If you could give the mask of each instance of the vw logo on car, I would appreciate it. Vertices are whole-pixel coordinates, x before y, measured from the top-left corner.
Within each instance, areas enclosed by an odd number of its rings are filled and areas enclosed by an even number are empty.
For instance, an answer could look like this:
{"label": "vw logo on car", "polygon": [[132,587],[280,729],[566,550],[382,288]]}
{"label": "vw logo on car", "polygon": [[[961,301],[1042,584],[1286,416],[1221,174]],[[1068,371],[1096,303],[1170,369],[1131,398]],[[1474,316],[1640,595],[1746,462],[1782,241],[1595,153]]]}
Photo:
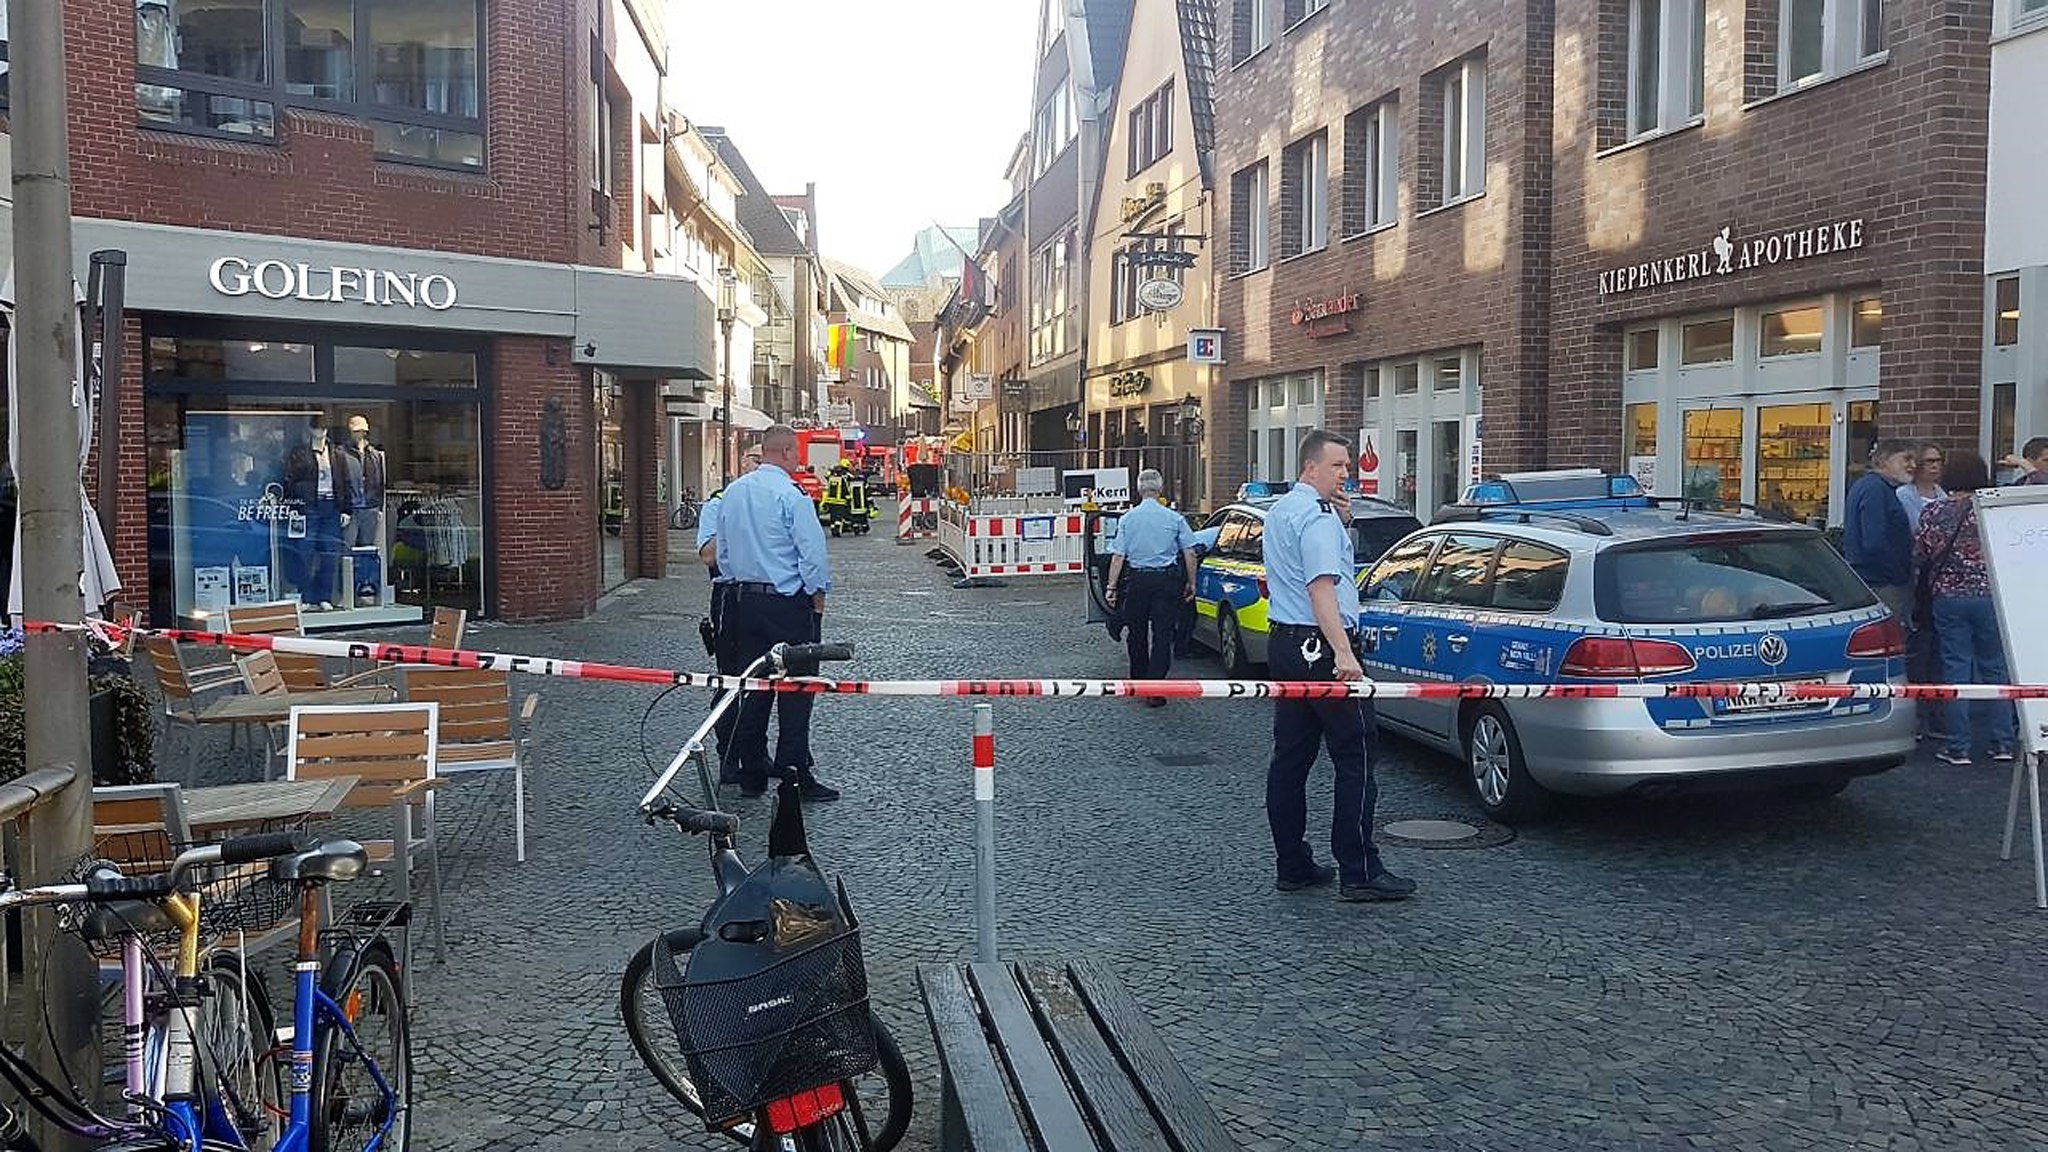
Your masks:
{"label": "vw logo on car", "polygon": [[1766,665],[1774,668],[1784,663],[1789,654],[1789,647],[1784,635],[1777,633],[1770,633],[1761,638],[1757,645],[1756,653],[1759,659]]}

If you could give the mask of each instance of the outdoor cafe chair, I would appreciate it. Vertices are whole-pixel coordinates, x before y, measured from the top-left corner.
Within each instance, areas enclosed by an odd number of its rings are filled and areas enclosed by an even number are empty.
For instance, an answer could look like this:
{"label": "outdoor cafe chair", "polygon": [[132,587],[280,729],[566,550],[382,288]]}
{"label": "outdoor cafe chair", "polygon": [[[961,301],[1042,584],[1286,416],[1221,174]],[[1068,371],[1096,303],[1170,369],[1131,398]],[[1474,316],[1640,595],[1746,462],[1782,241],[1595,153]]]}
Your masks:
{"label": "outdoor cafe chair", "polygon": [[404,695],[409,702],[432,702],[439,705],[438,766],[443,775],[487,771],[511,771],[513,784],[515,859],[525,862],[525,759],[540,694],[528,692],[515,715],[509,673],[502,671],[413,667],[403,671]]}
{"label": "outdoor cafe chair", "polygon": [[188,738],[182,742],[186,783],[192,784],[196,777],[198,736],[201,730],[199,716],[208,697],[217,692],[239,688],[243,684],[239,670],[230,662],[196,667],[186,663],[184,646],[168,638],[152,637],[144,641],[145,651],[157,681],[162,707],[160,716],[166,746],[172,732],[182,728]]}

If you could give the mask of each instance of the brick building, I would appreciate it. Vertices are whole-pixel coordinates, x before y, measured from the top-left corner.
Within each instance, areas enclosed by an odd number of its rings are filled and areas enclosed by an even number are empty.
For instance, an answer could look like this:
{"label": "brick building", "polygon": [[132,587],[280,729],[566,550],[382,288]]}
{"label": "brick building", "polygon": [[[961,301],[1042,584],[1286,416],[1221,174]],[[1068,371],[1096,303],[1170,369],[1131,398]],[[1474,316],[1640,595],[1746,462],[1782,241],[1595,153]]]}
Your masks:
{"label": "brick building", "polygon": [[[510,618],[575,617],[591,610],[612,554],[622,577],[662,574],[667,533],[658,495],[661,381],[706,376],[713,317],[691,279],[622,270],[658,268],[674,222],[659,205],[662,79],[668,58],[660,6],[641,0],[558,0],[512,5],[456,0],[311,8],[270,0],[224,8],[84,0],[66,5],[77,257],[113,248],[127,253],[127,354],[120,387],[119,488],[114,557],[129,596],[159,622],[202,617],[236,602],[296,596],[316,628],[403,622],[440,603]],[[366,419],[386,477],[382,505],[344,509],[333,493],[356,470],[344,448],[353,417]],[[325,417],[332,444],[316,452],[311,416]]]}

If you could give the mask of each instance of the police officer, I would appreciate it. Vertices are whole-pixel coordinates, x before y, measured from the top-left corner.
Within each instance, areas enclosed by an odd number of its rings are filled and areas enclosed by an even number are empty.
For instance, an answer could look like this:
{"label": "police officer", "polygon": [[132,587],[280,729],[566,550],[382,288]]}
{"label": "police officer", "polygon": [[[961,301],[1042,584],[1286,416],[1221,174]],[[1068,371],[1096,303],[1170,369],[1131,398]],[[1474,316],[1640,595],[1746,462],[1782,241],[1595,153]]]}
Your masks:
{"label": "police officer", "polygon": [[[1325,699],[1280,699],[1275,702],[1274,747],[1267,780],[1267,811],[1275,847],[1278,890],[1295,891],[1340,882],[1340,896],[1347,901],[1400,900],[1414,894],[1415,884],[1386,870],[1372,839],[1376,789],[1369,753],[1372,743],[1372,705],[1366,698],[1342,697]],[[1348,526],[1351,500],[1343,488],[1349,472],[1350,450],[1347,440],[1317,429],[1300,441],[1300,480],[1267,514],[1263,540],[1270,599],[1270,666],[1276,681],[1355,681],[1363,679],[1359,641],[1359,608],[1353,547]],[[1306,781],[1321,745],[1326,745],[1336,771],[1330,846],[1337,868],[1317,864],[1306,840]]]}
{"label": "police officer", "polygon": [[[715,529],[715,566],[727,585],[720,634],[730,636],[732,662],[742,669],[777,643],[815,643],[831,582],[825,537],[810,500],[795,483],[791,471],[798,466],[799,452],[795,430],[779,423],[762,433],[759,466],[724,489]],[[765,792],[767,775],[795,774],[804,800],[835,801],[841,793],[816,779],[809,744],[809,725],[814,697],[804,693],[754,693],[744,697],[732,739],[740,763],[736,773],[743,797],[757,797]],[[771,764],[766,740],[770,710],[780,714],[776,750]]]}
{"label": "police officer", "polygon": [[[1170,670],[1175,636],[1183,606],[1194,598],[1197,563],[1192,532],[1183,516],[1160,501],[1164,478],[1158,470],[1148,468],[1139,473],[1136,487],[1141,501],[1122,517],[1110,546],[1111,558],[1106,597],[1113,608],[1119,608],[1125,627],[1131,679],[1163,679]],[[1145,697],[1148,706],[1164,706],[1164,697]],[[1129,580],[1118,583],[1128,567]]]}
{"label": "police officer", "polygon": [[[719,672],[730,675],[744,671],[744,663],[735,663],[731,654],[730,631],[721,627],[728,582],[722,578],[716,559],[716,538],[724,488],[711,494],[700,509],[696,543],[699,558],[709,571],[712,582],[707,638]],[[735,782],[728,760],[731,733],[737,721],[737,712],[729,709],[719,720],[715,728],[720,784]],[[759,445],[743,450],[740,471],[742,476],[752,473],[762,460]]]}

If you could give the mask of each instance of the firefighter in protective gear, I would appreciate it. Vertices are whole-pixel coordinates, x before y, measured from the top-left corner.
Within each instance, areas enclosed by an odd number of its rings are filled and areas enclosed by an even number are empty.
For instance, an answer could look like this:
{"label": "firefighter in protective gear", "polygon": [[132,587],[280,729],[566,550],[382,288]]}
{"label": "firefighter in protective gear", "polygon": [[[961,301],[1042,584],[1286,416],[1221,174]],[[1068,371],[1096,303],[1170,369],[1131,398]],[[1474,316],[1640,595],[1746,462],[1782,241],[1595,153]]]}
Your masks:
{"label": "firefighter in protective gear", "polygon": [[831,468],[824,485],[824,492],[820,507],[821,515],[828,525],[832,536],[840,536],[849,527],[851,482],[849,469],[843,461]]}
{"label": "firefighter in protective gear", "polygon": [[859,471],[850,471],[847,480],[847,490],[848,500],[847,513],[848,529],[857,534],[867,534],[875,512],[870,497],[866,473]]}

